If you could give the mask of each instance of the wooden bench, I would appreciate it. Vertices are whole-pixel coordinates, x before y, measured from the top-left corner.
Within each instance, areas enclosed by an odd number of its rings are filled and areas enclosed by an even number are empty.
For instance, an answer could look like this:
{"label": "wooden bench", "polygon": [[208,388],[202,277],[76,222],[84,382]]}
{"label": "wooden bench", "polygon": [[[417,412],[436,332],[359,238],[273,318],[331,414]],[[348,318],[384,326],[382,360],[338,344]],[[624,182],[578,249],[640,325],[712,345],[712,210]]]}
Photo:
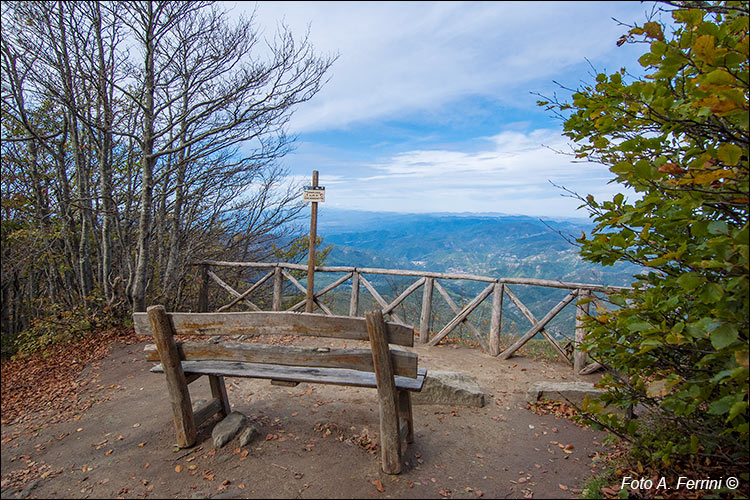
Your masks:
{"label": "wooden bench", "polygon": [[[146,359],[161,362],[150,371],[165,373],[170,398],[178,444],[182,448],[196,445],[196,427],[217,413],[226,416],[231,412],[223,376],[269,379],[276,384],[296,385],[301,382],[377,388],[380,411],[380,433],[381,465],[384,473],[400,474],[403,453],[407,444],[413,440],[413,424],[410,391],[421,391],[426,371],[418,368],[418,354],[388,345],[413,346],[414,332],[412,327],[384,321],[380,311],[371,311],[363,318],[284,312],[176,313],[167,313],[162,305],[150,306],[146,313],[134,313],[133,317],[136,333],[153,334],[156,343],[145,347]],[[175,342],[174,334],[204,336],[261,334],[310,336],[369,341],[371,349],[285,346],[248,343],[195,341]],[[188,385],[203,375],[208,375],[213,399],[193,412]]]}

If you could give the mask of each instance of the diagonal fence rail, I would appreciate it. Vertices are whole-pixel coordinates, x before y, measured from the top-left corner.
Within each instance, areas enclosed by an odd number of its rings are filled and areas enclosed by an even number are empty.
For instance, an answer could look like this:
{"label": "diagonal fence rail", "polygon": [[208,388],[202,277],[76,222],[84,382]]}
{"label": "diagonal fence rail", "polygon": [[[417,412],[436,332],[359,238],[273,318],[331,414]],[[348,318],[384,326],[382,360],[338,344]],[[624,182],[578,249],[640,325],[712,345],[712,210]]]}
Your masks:
{"label": "diagonal fence rail", "polygon": [[[596,363],[587,364],[587,355],[577,347],[586,337],[583,320],[589,313],[589,304],[593,301],[601,308],[603,303],[596,294],[605,294],[625,289],[621,287],[525,278],[495,278],[467,274],[337,266],[321,266],[315,268],[315,273],[345,273],[341,277],[312,294],[314,302],[326,315],[334,315],[333,311],[321,300],[323,296],[347,282],[351,283],[348,316],[358,316],[362,288],[366,291],[379,306],[383,314],[400,323],[407,323],[394,312],[409,296],[422,289],[421,308],[417,330],[419,342],[433,346],[437,345],[460,326],[466,327],[485,353],[507,360],[538,333],[548,341],[559,355],[572,365],[576,373],[590,373],[601,367]],[[201,267],[202,281],[197,308],[201,312],[208,312],[208,286],[212,281],[231,296],[231,301],[215,309],[220,312],[243,305],[251,310],[260,311],[261,307],[251,301],[249,297],[268,282],[272,283],[271,309],[275,311],[282,311],[285,280],[303,295],[307,295],[307,289],[291,273],[295,271],[307,271],[307,266],[290,263],[231,262],[207,260],[194,264]],[[570,292],[538,321],[509,285],[566,289]],[[502,329],[504,296],[529,320],[530,328],[501,353],[500,334]],[[573,340],[563,347],[546,328],[561,311],[575,301],[576,321]],[[488,284],[462,308],[458,306],[438,280],[463,280]],[[389,303],[364,275],[413,277],[417,278]],[[239,292],[213,271],[220,268],[251,268],[264,274],[243,292]],[[431,338],[430,328],[434,315],[434,293],[435,289],[455,315]],[[491,318],[488,333],[482,332],[468,317],[489,298],[491,305]],[[306,298],[288,306],[287,311],[298,311],[304,309]]]}

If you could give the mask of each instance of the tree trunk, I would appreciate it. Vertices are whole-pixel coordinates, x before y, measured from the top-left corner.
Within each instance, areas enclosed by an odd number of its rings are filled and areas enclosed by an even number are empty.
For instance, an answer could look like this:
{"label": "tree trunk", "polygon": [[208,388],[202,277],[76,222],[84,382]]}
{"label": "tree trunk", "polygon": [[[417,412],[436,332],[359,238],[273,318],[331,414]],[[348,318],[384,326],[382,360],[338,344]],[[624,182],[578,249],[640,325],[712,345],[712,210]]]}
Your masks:
{"label": "tree trunk", "polygon": [[154,144],[154,94],[155,90],[154,59],[154,40],[153,5],[149,2],[147,6],[148,24],[146,25],[144,75],[142,153],[141,162],[142,172],[137,245],[137,257],[132,294],[133,312],[142,312],[146,310],[146,293],[149,270],[150,244],[150,238],[152,218],[153,171],[156,160],[153,154]]}

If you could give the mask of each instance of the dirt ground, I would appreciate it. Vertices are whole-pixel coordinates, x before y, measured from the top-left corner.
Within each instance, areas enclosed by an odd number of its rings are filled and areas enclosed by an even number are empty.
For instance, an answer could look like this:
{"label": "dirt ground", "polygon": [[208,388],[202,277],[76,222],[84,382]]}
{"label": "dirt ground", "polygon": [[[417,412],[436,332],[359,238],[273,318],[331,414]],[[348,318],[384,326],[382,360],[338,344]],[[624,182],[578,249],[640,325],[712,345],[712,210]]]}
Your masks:
{"label": "dirt ground", "polygon": [[[193,449],[177,450],[163,375],[150,373],[142,351],[145,343],[115,344],[107,357],[83,369],[75,383],[83,387],[79,397],[95,402],[86,411],[63,423],[50,423],[30,415],[25,421],[2,425],[2,498],[407,498],[578,498],[585,479],[597,470],[592,460],[602,449],[603,435],[550,415],[538,415],[526,409],[525,392],[533,382],[547,380],[593,380],[574,376],[569,365],[540,362],[517,356],[505,362],[464,346],[416,347],[421,368],[458,371],[475,376],[487,395],[485,408],[439,405],[414,405],[415,440],[406,451],[404,472],[396,477],[381,472],[375,448],[379,426],[376,390],[314,384],[291,387],[272,386],[267,380],[226,378],[231,408],[245,414],[261,432],[259,437],[241,450],[236,439],[220,449],[213,449],[211,431],[217,416],[199,427],[198,443]],[[210,398],[206,377],[190,385],[193,400]]]}

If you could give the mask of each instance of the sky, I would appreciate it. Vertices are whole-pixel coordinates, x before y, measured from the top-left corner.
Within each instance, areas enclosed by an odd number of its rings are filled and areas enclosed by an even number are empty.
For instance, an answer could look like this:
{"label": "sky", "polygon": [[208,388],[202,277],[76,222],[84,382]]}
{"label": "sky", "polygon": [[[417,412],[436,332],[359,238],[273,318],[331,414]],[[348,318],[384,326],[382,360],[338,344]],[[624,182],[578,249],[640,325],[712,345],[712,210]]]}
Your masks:
{"label": "sky", "polygon": [[272,36],[279,22],[284,22],[297,37],[309,30],[309,39],[319,55],[339,55],[329,72],[330,80],[312,100],[299,106],[290,122],[289,133],[297,137],[295,150],[281,160],[292,182],[309,183],[313,169],[319,171],[319,183],[327,188],[324,207],[389,212],[485,212],[554,217],[587,217],[586,212],[556,184],[583,195],[610,198],[623,187],[608,183],[612,176],[604,166],[578,162],[558,152],[571,150],[569,140],[562,135],[562,121],[535,104],[539,96],[568,95],[555,82],[571,89],[594,80],[595,73],[616,71],[623,67],[637,73],[643,46],[616,46],[617,39],[628,29],[617,22],[643,24],[654,3],[649,2],[224,2],[230,14],[251,13],[255,8],[257,25],[266,36]]}

